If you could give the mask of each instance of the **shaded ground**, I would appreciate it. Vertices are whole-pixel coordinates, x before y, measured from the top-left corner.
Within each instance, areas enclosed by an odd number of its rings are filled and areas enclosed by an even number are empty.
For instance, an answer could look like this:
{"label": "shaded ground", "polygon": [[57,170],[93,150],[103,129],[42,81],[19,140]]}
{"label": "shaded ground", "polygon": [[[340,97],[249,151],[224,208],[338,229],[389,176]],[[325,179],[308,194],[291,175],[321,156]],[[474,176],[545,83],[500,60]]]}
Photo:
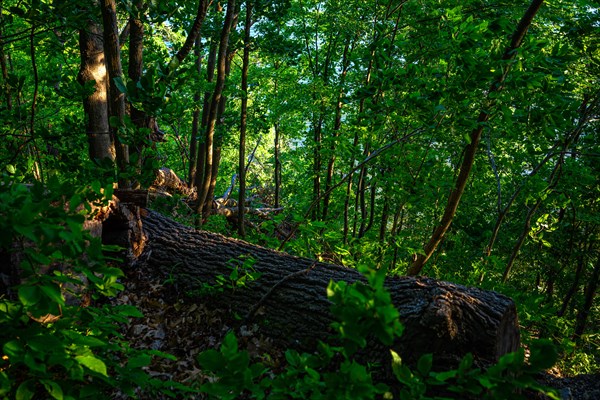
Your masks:
{"label": "shaded ground", "polygon": [[583,374],[572,377],[562,377],[549,373],[540,379],[540,382],[559,390],[561,395],[564,400],[600,400],[600,374]]}
{"label": "shaded ground", "polygon": [[[162,351],[177,356],[176,362],[160,358],[149,370],[149,374],[162,379],[168,379],[192,386],[198,386],[207,378],[198,367],[195,357],[205,349],[217,347],[232,324],[225,310],[221,312],[208,309],[199,302],[193,302],[170,281],[168,277],[157,277],[139,266],[126,272],[125,289],[113,300],[115,304],[132,304],[143,312],[144,318],[133,320],[131,324],[124,328],[126,337],[134,348],[148,348]],[[600,400],[600,375],[580,375],[573,377],[562,377],[548,372],[539,381],[544,384],[560,390],[562,398],[566,400]],[[252,355],[276,371],[283,357],[282,350],[274,348],[268,340],[258,337],[251,332],[237,332],[240,346],[247,349]]]}

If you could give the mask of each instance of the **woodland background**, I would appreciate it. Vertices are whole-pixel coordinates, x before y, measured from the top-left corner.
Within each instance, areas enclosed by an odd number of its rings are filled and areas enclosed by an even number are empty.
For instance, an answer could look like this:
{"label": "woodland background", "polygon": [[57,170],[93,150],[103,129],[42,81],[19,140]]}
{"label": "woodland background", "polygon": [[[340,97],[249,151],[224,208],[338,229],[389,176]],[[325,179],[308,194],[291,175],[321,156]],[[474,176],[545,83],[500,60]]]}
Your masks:
{"label": "woodland background", "polygon": [[[545,337],[557,345],[561,356],[557,366],[563,374],[597,373],[600,354],[600,310],[596,295],[600,278],[600,135],[600,15],[595,0],[522,2],[505,0],[433,1],[398,0],[164,1],[5,1],[0,2],[0,61],[1,65],[0,128],[5,251],[17,236],[40,241],[31,224],[38,209],[16,202],[28,196],[14,185],[38,182],[72,203],[111,192],[113,188],[153,189],[151,207],[184,223],[294,254],[352,267],[363,265],[386,269],[388,275],[422,275],[504,293],[517,303],[524,342]],[[155,187],[168,185],[169,195]]]}

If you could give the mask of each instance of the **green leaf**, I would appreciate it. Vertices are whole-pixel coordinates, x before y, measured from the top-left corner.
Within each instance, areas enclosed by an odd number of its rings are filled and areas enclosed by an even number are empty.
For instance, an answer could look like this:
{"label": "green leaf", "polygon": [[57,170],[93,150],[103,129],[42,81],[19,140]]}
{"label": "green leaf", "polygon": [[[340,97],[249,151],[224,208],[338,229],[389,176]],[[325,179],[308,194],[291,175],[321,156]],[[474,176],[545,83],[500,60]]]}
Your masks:
{"label": "green leaf", "polygon": [[27,346],[34,350],[34,351],[42,353],[52,351],[57,351],[62,348],[64,348],[64,344],[59,340],[55,337],[48,333],[44,334],[38,335],[28,338],[27,342]]}
{"label": "green leaf", "polygon": [[233,332],[229,332],[223,340],[221,347],[221,352],[225,357],[230,357],[238,353],[238,342],[236,337]]}
{"label": "green leaf", "polygon": [[14,230],[32,241],[37,243],[38,238],[34,231],[34,226],[30,225],[27,216],[22,212],[17,222],[21,224],[15,224],[13,227]]}
{"label": "green leaf", "polygon": [[14,165],[10,164],[9,163],[6,167],[7,172],[12,175],[16,173],[16,169]]}
{"label": "green leaf", "polygon": [[71,342],[71,343],[79,346],[96,347],[105,346],[107,343],[95,337],[91,336],[82,335],[80,332],[70,331],[63,331],[63,333]]}
{"label": "green leaf", "polygon": [[435,378],[437,381],[444,382],[450,379],[454,378],[458,375],[458,371],[456,370],[448,370],[450,371],[438,372],[440,373],[435,373]]}
{"label": "green leaf", "polygon": [[91,183],[91,187],[94,193],[99,194],[101,194],[101,188],[102,190],[101,183],[98,181],[94,181]]}
{"label": "green leaf", "polygon": [[41,286],[40,287],[41,290],[49,299],[58,304],[63,305],[65,304],[64,298],[58,285],[53,283],[48,283]]}
{"label": "green leaf", "polygon": [[119,117],[115,116],[111,116],[110,118],[109,116],[109,125],[114,128],[118,128],[122,126],[123,125]]}
{"label": "green leaf", "polygon": [[121,305],[114,309],[115,313],[120,315],[122,316],[140,318],[144,316],[145,315],[134,306],[130,305]]}
{"label": "green leaf", "polygon": [[167,359],[172,361],[176,361],[177,359],[177,357],[171,354],[166,353],[161,351],[155,350],[147,350],[146,352],[147,354],[156,356]]}
{"label": "green leaf", "polygon": [[432,354],[425,354],[419,358],[417,365],[417,369],[422,376],[426,376],[428,375],[430,371],[432,366],[433,356]]}
{"label": "green leaf", "polygon": [[10,393],[11,388],[13,383],[6,373],[2,371],[0,371],[0,396],[4,396]]}
{"label": "green leaf", "polygon": [[[23,361],[28,368],[32,371],[39,372],[43,374],[47,372],[46,364],[42,362],[38,362],[38,361],[35,356],[37,354],[32,354],[32,352],[26,352],[23,358]],[[40,355],[43,356],[43,354]]]}
{"label": "green leaf", "polygon": [[151,360],[151,356],[146,354],[142,354],[137,356],[130,359],[127,364],[127,367],[133,369],[144,367],[150,364]]}
{"label": "green leaf", "polygon": [[3,352],[10,358],[14,358],[15,359],[20,358],[23,353],[24,353],[24,349],[21,343],[17,340],[13,340],[4,344],[3,348]]}
{"label": "green leaf", "polygon": [[543,371],[552,367],[555,363],[558,357],[556,346],[549,340],[540,339],[531,343],[530,348],[529,367],[535,372]]}
{"label": "green leaf", "polygon": [[36,304],[41,300],[42,296],[42,292],[38,286],[31,286],[25,285],[18,288],[18,295],[19,299],[24,306],[28,307],[32,306]]}
{"label": "green leaf", "polygon": [[61,387],[56,382],[48,380],[41,380],[40,382],[43,384],[47,391],[54,399],[61,400],[64,398],[63,391]]}
{"label": "green leaf", "polygon": [[113,81],[114,82],[116,87],[118,88],[121,93],[126,94],[127,94],[127,88],[121,76],[118,76],[114,78]]}
{"label": "green leaf", "polygon": [[227,363],[223,356],[217,351],[213,349],[210,349],[203,352],[197,356],[197,360],[201,367],[206,370],[214,372],[219,370],[223,368]]}
{"label": "green leaf", "polygon": [[78,363],[86,367],[92,371],[96,372],[104,376],[108,376],[107,373],[107,368],[104,362],[97,358],[92,355],[86,355],[80,356],[75,357]]}
{"label": "green leaf", "polygon": [[15,394],[15,399],[18,400],[28,400],[32,399],[35,393],[34,391],[35,387],[33,380],[28,380],[20,384]]}
{"label": "green leaf", "polygon": [[458,369],[461,374],[465,372],[469,369],[470,369],[473,364],[474,358],[472,353],[467,353],[462,359],[460,362]]}

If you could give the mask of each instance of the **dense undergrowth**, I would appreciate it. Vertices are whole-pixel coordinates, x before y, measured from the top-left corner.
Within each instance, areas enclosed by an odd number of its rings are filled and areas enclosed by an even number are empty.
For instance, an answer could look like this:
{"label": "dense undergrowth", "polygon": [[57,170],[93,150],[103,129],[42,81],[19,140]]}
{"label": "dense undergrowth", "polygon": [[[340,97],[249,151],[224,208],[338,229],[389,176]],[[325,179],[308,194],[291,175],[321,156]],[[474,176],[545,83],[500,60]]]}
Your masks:
{"label": "dense undergrowth", "polygon": [[155,357],[175,358],[162,352],[131,348],[118,328],[129,319],[142,316],[133,306],[109,307],[103,299],[113,296],[123,287],[120,260],[109,257],[116,249],[107,248],[82,227],[84,220],[92,216],[92,207],[103,206],[112,190],[95,182],[89,190],[73,190],[72,186],[53,181],[31,186],[12,182],[6,179],[0,187],[2,256],[6,262],[17,262],[20,282],[6,288],[0,299],[0,342],[2,346],[0,365],[0,397],[22,399],[45,398],[66,399],[97,398],[110,392],[133,397],[191,397],[203,393],[210,398],[233,399],[237,398],[306,399],[357,398],[439,399],[457,396],[463,398],[515,399],[531,390],[544,392],[551,398],[558,398],[551,390],[543,388],[535,379],[537,373],[551,367],[556,359],[556,346],[549,340],[528,342],[529,356],[526,360],[524,350],[505,355],[496,365],[486,370],[475,368],[471,355],[465,356],[457,370],[433,372],[431,355],[422,356],[415,369],[405,366],[397,354],[392,352],[394,382],[378,382],[373,376],[374,366],[361,364],[355,355],[372,336],[388,347],[403,329],[389,295],[383,287],[386,269],[360,266],[369,283],[331,282],[327,290],[337,320],[333,325],[339,345],[322,342],[314,353],[309,354],[288,350],[285,355],[287,365],[276,373],[250,357],[247,351],[240,348],[233,333],[227,334],[218,349],[206,350],[196,360],[209,380],[184,384],[151,378],[145,370]]}

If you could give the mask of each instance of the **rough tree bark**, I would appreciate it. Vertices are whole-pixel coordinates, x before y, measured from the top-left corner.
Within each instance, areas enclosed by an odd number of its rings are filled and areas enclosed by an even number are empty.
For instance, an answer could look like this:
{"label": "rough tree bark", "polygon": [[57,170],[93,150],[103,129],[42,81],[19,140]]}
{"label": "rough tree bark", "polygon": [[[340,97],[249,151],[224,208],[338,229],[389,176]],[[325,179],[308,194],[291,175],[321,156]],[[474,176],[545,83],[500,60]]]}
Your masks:
{"label": "rough tree bark", "polygon": [[214,155],[214,135],[217,117],[218,106],[221,100],[225,84],[227,56],[228,52],[229,37],[234,19],[235,4],[235,0],[228,0],[226,14],[221,33],[218,52],[217,63],[217,75],[215,88],[212,97],[206,128],[205,142],[206,150],[206,155],[204,169],[204,177],[202,183],[198,187],[198,205],[197,210],[198,214],[202,214],[202,219],[206,220],[206,215],[203,214],[210,211],[210,207],[204,207],[210,197],[208,195],[210,191],[213,172]]}
{"label": "rough tree bark", "polygon": [[[198,301],[206,302],[209,307],[228,310],[242,317],[242,323],[249,325],[258,324],[260,333],[272,339],[275,344],[305,350],[315,349],[316,340],[326,340],[332,318],[329,309],[330,304],[326,296],[326,288],[330,280],[354,282],[363,278],[356,270],[296,257],[234,239],[184,226],[152,211],[143,211],[143,236],[147,238],[143,252],[134,265],[144,269],[150,274],[178,276],[178,289],[190,293],[201,288],[203,283],[213,284],[217,275],[230,275],[232,262],[248,255],[257,261],[252,267],[262,275],[245,287],[219,293],[208,301],[206,297],[199,297]],[[491,363],[504,353],[516,350],[519,346],[519,331],[515,305],[512,300],[500,294],[420,277],[390,277],[386,284],[401,315],[406,332],[393,347],[409,363],[425,353],[433,353],[438,367],[453,365],[469,351],[483,364]],[[374,360],[385,360],[389,353],[388,349],[375,346],[369,348],[367,356]]]}
{"label": "rough tree bark", "polygon": [[[115,125],[110,127],[111,135],[114,139],[117,165],[120,172],[125,172],[126,168],[129,163],[129,150],[127,145],[120,140],[118,132],[119,128],[123,126],[125,113],[125,96],[117,87],[114,80],[122,77],[122,71],[119,40],[115,0],[102,0],[100,4],[102,14],[105,64],[109,80],[108,87],[108,100],[109,122],[111,117],[115,117]],[[119,185],[122,189],[130,185],[127,179],[119,178]]]}
{"label": "rough tree bark", "polygon": [[108,121],[108,106],[107,99],[108,81],[104,59],[104,47],[101,27],[92,18],[86,22],[86,28],[79,30],[79,42],[81,58],[81,63],[77,81],[82,85],[94,81],[94,87],[95,91],[83,100],[86,122],[86,132],[89,143],[89,156],[94,161],[100,161],[104,159],[114,161],[116,157],[114,138],[111,134]]}
{"label": "rough tree bark", "polygon": [[244,209],[245,204],[246,188],[245,159],[246,157],[245,152],[246,140],[247,118],[248,88],[248,75],[252,17],[252,9],[253,5],[252,1],[246,1],[246,14],[244,32],[244,40],[243,61],[241,83],[242,96],[241,103],[240,128],[239,145],[238,172],[239,179],[238,214],[238,233],[243,239],[245,236]]}

